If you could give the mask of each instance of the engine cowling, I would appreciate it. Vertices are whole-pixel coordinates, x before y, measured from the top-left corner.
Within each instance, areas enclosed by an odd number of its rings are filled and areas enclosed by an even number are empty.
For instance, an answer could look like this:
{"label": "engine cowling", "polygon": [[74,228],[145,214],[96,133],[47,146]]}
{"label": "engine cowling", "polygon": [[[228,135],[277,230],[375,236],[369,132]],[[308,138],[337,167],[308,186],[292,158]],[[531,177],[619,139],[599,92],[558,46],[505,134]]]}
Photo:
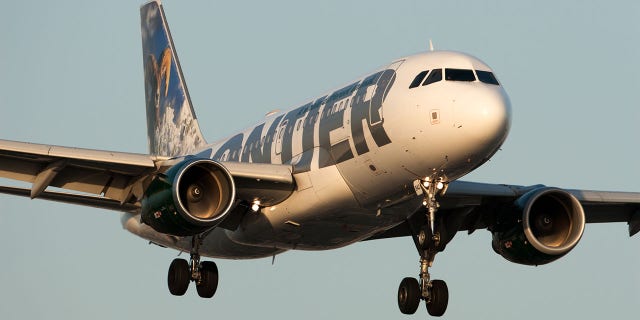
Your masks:
{"label": "engine cowling", "polygon": [[235,187],[233,178],[225,167],[213,160],[192,158],[183,161],[171,167],[165,172],[156,176],[145,191],[142,201],[141,220],[158,232],[178,236],[189,236],[198,234],[214,227],[224,220],[232,208],[235,197]]}
{"label": "engine cowling", "polygon": [[[493,250],[511,262],[528,265],[542,265],[556,260],[566,254],[576,246],[582,236],[585,225],[585,217],[583,208],[579,201],[571,194],[561,189],[543,187],[529,192],[520,197],[509,212],[501,215],[499,224],[493,231],[493,239],[492,244]],[[520,217],[514,221],[509,222],[509,217]]]}

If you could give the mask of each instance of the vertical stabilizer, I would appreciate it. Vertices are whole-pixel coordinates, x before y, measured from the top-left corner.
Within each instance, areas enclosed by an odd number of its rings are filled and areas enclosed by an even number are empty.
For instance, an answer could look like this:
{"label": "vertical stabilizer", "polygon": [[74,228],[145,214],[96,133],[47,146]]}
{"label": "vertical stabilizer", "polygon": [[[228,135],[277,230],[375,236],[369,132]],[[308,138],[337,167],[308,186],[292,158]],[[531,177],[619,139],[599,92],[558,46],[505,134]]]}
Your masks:
{"label": "vertical stabilizer", "polygon": [[191,154],[206,143],[201,133],[191,102],[162,7],[159,1],[152,1],[141,7],[141,23],[146,103],[147,123],[149,150],[152,155],[173,156]]}

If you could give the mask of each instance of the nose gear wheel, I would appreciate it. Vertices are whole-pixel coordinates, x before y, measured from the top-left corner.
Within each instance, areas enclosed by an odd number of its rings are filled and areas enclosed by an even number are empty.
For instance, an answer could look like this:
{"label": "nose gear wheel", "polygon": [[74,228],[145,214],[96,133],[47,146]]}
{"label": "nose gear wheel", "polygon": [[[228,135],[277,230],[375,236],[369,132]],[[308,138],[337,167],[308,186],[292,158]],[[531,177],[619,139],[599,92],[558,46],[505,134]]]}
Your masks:
{"label": "nose gear wheel", "polygon": [[415,313],[418,307],[420,300],[424,300],[426,305],[427,310],[430,315],[439,317],[445,313],[448,303],[448,288],[445,282],[441,280],[431,280],[428,268],[432,266],[436,254],[445,248],[441,244],[441,237],[439,232],[441,220],[435,219],[439,208],[439,204],[436,197],[442,194],[446,191],[446,182],[441,178],[434,179],[426,179],[419,182],[424,196],[423,205],[425,206],[427,218],[427,223],[420,226],[415,226],[408,220],[413,239],[420,256],[420,267],[419,280],[412,278],[404,278],[400,284],[398,291],[398,305],[401,312],[405,314],[411,314]]}

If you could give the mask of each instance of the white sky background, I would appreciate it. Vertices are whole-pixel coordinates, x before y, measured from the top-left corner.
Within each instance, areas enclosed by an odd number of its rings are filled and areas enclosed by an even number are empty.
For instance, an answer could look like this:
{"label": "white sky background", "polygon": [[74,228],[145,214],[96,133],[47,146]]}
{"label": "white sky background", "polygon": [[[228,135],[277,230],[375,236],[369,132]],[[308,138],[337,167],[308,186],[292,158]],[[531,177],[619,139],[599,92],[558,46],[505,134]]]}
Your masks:
{"label": "white sky background", "polygon": [[[259,121],[268,110],[293,107],[400,57],[427,49],[430,37],[437,49],[457,50],[473,54],[492,66],[512,99],[514,115],[510,137],[494,159],[466,178],[474,181],[521,184],[538,184],[587,189],[640,191],[640,110],[640,2],[634,1],[468,1],[286,1],[226,2],[214,1],[166,1],[165,9],[204,136],[213,141]],[[395,295],[401,278],[418,275],[418,256],[410,238],[374,241],[326,252],[289,252],[272,259],[245,261],[217,260],[221,275],[219,290],[212,300],[200,299],[192,287],[184,297],[171,297],[166,286],[166,270],[177,252],[153,246],[121,229],[119,213],[0,195],[0,319],[83,319],[209,317],[220,319],[246,319],[264,317],[271,319],[426,319],[423,305],[413,317],[399,314]],[[136,1],[2,1],[0,13],[0,139],[143,153],[147,146],[138,5]],[[628,238],[626,224],[588,225],[580,245],[560,261],[536,268],[510,264],[492,251],[489,232],[481,230],[469,236],[461,232],[437,258],[431,276],[446,280],[451,294],[446,319],[490,318],[495,319],[570,319],[635,318],[640,297],[640,238]]]}

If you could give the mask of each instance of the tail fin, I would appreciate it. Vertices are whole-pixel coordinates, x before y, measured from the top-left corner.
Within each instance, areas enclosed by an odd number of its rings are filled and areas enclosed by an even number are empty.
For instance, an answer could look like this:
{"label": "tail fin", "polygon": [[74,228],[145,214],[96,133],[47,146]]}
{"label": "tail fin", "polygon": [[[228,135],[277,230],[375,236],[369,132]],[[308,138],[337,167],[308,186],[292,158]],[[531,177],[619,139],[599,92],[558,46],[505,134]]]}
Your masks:
{"label": "tail fin", "polygon": [[146,102],[147,123],[149,150],[152,155],[175,156],[190,154],[206,143],[201,133],[195,113],[192,107],[187,89],[162,6],[160,1],[153,1],[141,6],[141,23]]}

